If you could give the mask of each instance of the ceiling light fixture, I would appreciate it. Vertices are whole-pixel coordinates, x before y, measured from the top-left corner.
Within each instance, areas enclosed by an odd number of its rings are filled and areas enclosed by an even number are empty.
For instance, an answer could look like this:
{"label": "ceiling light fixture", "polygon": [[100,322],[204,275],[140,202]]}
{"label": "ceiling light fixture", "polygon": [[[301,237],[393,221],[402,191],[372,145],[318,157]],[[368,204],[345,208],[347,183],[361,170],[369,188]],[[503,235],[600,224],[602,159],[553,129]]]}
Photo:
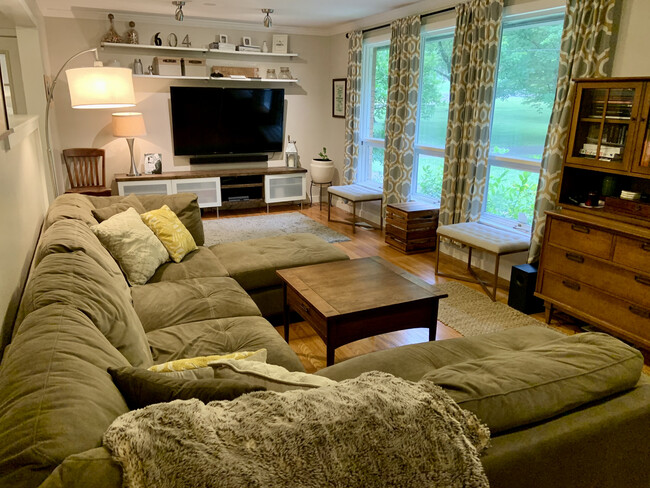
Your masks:
{"label": "ceiling light fixture", "polygon": [[176,21],[183,21],[184,19],[184,14],[182,9],[183,7],[186,3],[185,1],[178,1],[176,0],[171,3],[177,7],[174,16]]}
{"label": "ceiling light fixture", "polygon": [[268,28],[272,27],[272,20],[269,14],[273,13],[274,11],[273,9],[269,9],[265,8],[266,9],[262,9],[262,12],[266,14],[263,20],[263,23],[264,27]]}

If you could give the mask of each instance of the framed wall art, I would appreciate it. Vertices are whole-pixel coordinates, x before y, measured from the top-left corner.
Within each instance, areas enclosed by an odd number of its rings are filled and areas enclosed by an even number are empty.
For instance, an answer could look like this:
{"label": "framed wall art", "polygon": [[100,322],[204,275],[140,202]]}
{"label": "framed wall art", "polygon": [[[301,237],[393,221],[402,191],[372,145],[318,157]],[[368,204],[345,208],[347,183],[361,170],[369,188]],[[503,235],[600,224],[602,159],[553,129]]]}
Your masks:
{"label": "framed wall art", "polygon": [[284,34],[277,34],[273,35],[273,39],[272,52],[279,54],[284,54],[288,53],[288,35]]}
{"label": "framed wall art", "polygon": [[332,116],[334,117],[345,118],[346,112],[346,90],[347,80],[344,78],[340,79],[333,79],[332,90]]}

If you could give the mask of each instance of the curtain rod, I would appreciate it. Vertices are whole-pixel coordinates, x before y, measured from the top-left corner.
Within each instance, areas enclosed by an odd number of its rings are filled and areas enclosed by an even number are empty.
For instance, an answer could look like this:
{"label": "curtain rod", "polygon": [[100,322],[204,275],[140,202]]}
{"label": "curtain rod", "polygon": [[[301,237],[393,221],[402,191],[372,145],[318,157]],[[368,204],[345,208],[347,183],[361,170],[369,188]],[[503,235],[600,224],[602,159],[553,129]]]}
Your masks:
{"label": "curtain rod", "polygon": [[[448,12],[455,10],[455,7],[449,7],[444,9],[420,15],[420,19],[427,17]],[[382,29],[390,26],[392,24],[388,23],[385,24],[362,30],[362,34],[376,30]],[[346,38],[349,38],[349,33],[346,33]]]}

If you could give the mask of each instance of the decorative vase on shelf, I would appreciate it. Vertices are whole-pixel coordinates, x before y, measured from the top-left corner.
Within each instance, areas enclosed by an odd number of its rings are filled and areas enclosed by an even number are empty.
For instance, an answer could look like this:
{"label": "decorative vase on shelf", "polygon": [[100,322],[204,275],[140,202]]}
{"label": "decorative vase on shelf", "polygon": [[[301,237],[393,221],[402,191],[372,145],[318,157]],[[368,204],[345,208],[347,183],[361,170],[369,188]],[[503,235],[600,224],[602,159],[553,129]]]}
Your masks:
{"label": "decorative vase on shelf", "polygon": [[114,25],[114,15],[110,12],[108,16],[110,22],[110,26],[108,31],[106,33],[102,38],[102,42],[111,43],[120,43],[123,41],[119,35],[115,30]]}
{"label": "decorative vase on shelf", "polygon": [[130,20],[129,25],[130,29],[126,32],[125,37],[125,43],[130,44],[139,44],[139,39],[138,32],[134,29],[135,25],[135,22],[131,21]]}

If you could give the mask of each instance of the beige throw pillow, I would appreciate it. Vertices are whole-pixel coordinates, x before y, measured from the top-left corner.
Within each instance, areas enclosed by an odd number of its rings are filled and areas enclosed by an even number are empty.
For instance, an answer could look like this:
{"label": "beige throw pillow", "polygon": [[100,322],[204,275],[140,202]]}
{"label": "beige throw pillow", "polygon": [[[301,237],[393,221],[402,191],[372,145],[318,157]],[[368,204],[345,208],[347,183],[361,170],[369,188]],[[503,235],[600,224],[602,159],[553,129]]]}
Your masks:
{"label": "beige throw pillow", "polygon": [[160,265],[169,260],[169,254],[161,242],[143,221],[140,216],[134,208],[130,208],[125,211],[114,216],[97,225],[91,227],[91,229],[119,264],[131,285],[141,285],[146,283]]}
{"label": "beige throw pillow", "polygon": [[337,382],[328,378],[300,372],[290,372],[282,366],[251,361],[239,361],[231,359],[221,359],[207,363],[214,369],[214,377],[220,379],[228,379],[242,381],[255,386],[261,386],[271,391],[281,392],[298,389],[308,389],[338,384]]}

